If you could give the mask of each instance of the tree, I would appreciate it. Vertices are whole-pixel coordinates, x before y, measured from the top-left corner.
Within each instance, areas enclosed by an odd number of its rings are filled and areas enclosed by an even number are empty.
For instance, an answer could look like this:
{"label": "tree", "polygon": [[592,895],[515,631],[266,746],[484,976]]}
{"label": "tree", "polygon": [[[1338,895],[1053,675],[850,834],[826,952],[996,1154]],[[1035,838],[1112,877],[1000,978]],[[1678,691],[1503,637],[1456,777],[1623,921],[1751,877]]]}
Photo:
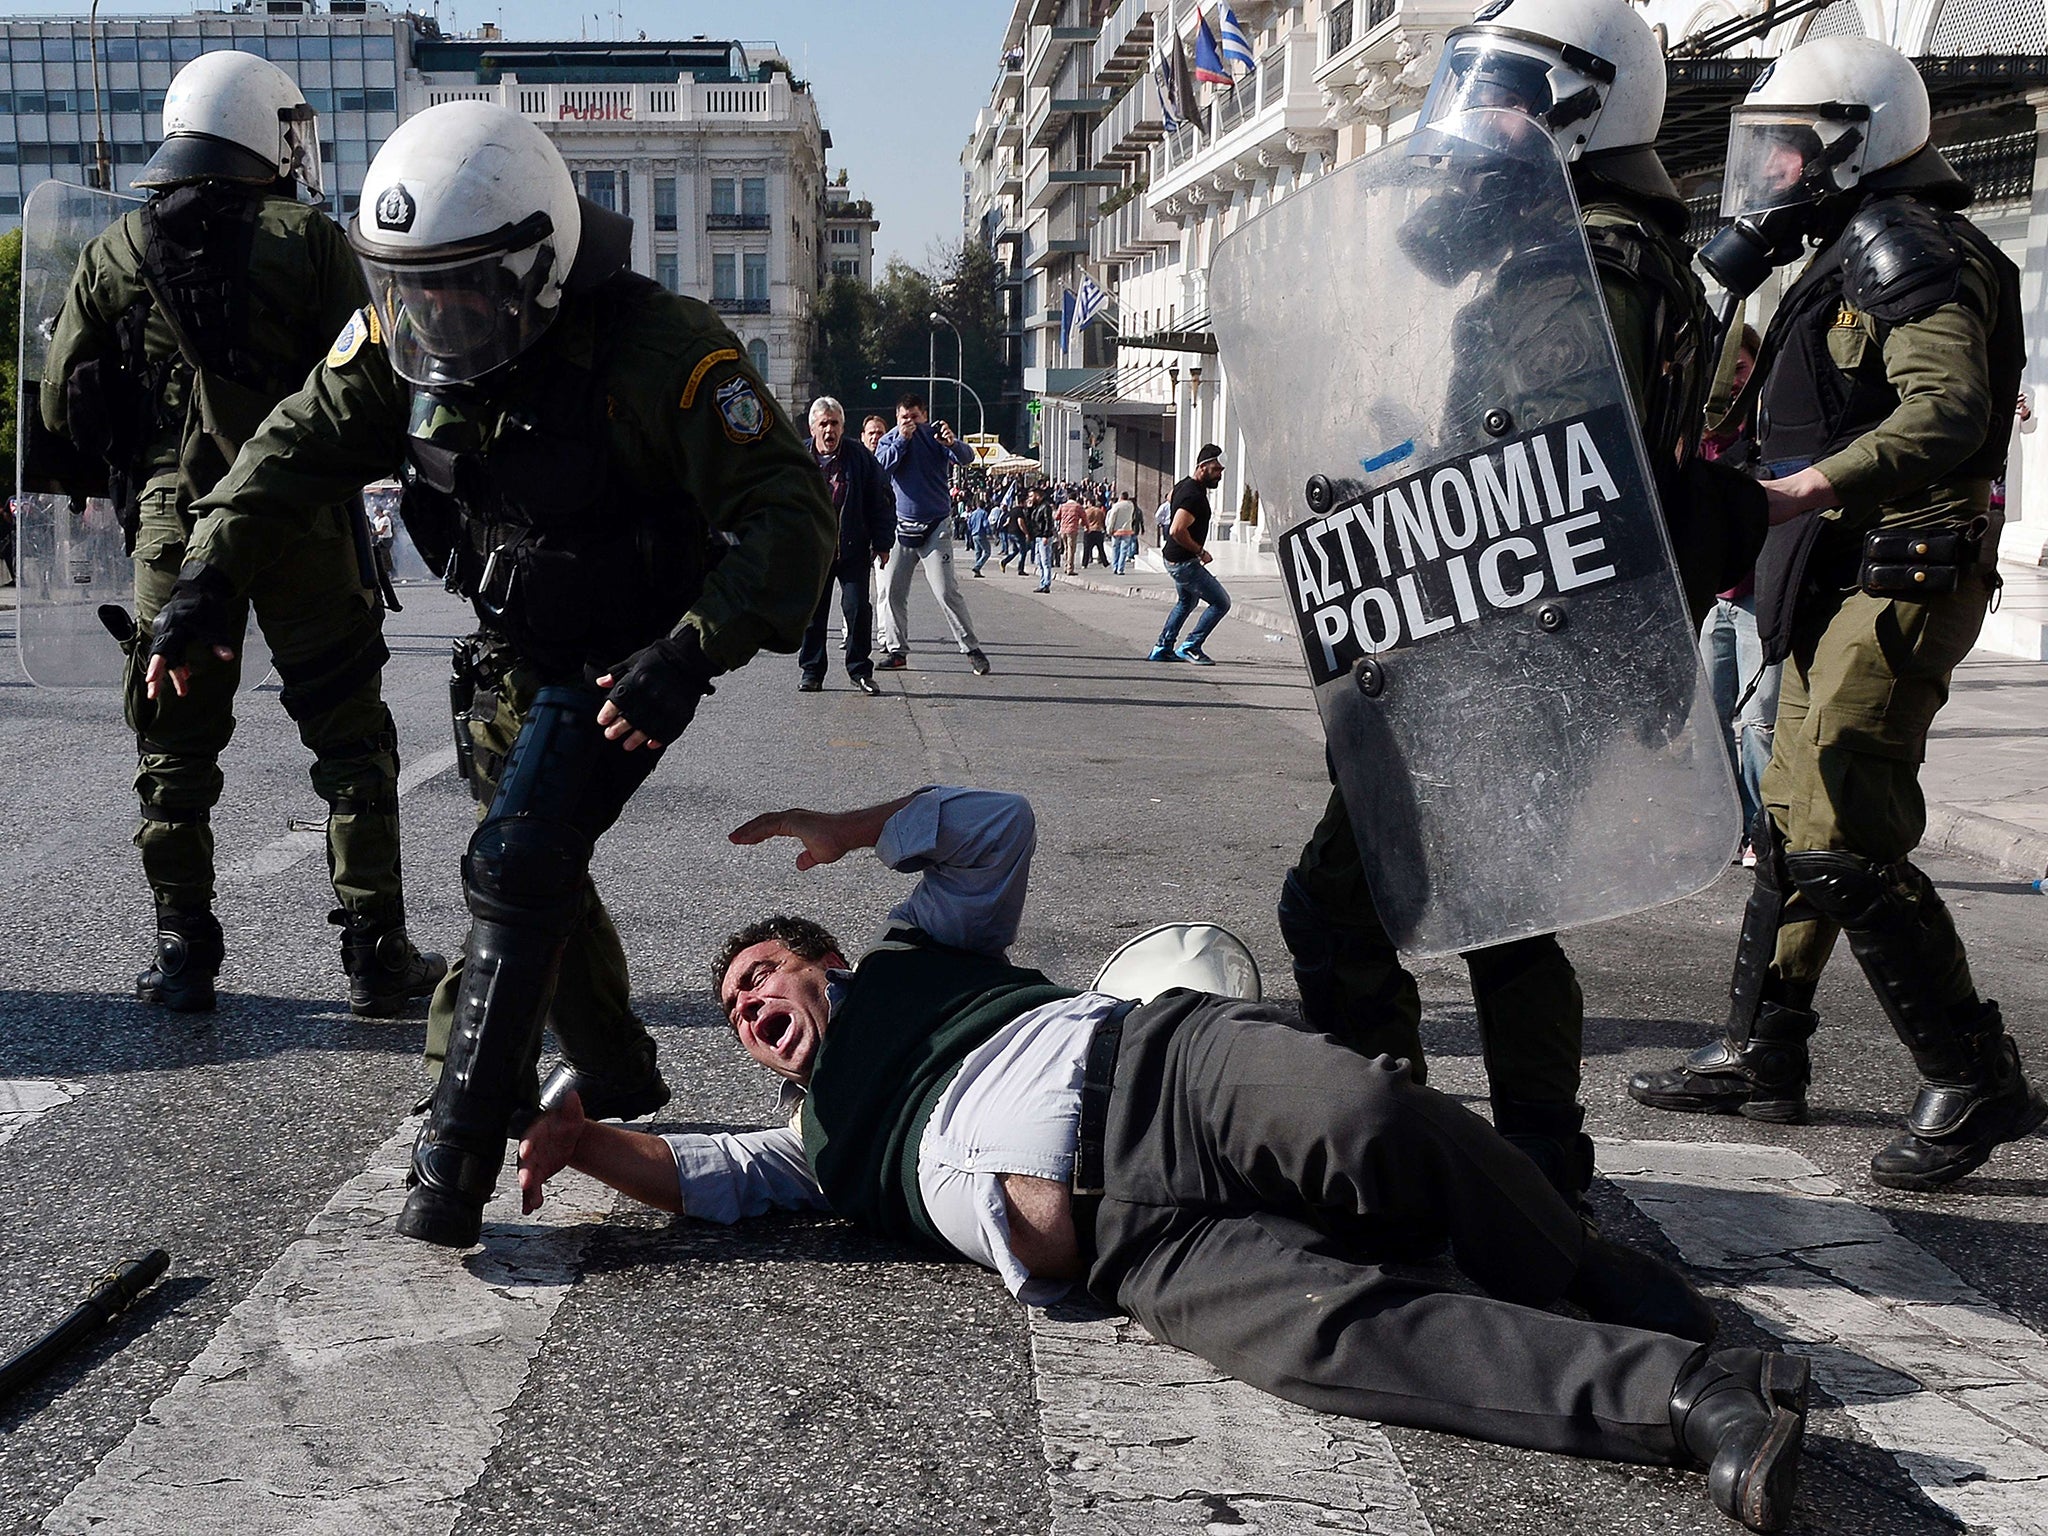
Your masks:
{"label": "tree", "polygon": [[19,395],[19,330],[22,253],[22,231],[18,227],[0,236],[0,389],[4,389],[5,410],[0,410],[0,472],[4,472],[4,489],[0,495],[10,494],[17,481],[15,461],[17,421],[16,405]]}
{"label": "tree", "polygon": [[[1000,269],[987,243],[977,241],[939,251],[930,269],[921,269],[893,259],[872,288],[839,276],[828,281],[815,305],[817,373],[821,389],[841,400],[852,418],[874,410],[890,416],[895,399],[934,371],[940,378],[929,404],[933,414],[953,418],[956,430],[973,431],[977,418],[972,399],[963,395],[957,409],[949,380],[958,362],[967,386],[983,400],[990,429],[999,430],[1004,417],[1001,402],[1012,392],[1005,372]],[[952,332],[929,320],[934,310],[947,316],[961,333],[957,353]]]}

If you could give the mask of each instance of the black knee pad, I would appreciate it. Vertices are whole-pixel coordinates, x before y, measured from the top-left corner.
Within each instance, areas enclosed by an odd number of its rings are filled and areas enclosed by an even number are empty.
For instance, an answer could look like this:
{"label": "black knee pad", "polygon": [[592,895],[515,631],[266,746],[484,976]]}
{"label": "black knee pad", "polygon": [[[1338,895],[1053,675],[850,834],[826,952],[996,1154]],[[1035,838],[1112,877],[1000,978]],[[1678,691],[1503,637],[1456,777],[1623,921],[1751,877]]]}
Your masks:
{"label": "black knee pad", "polygon": [[1785,866],[1793,887],[1822,915],[1849,932],[1867,931],[1908,914],[1915,904],[1909,888],[1898,881],[1896,866],[1881,866],[1847,852],[1820,850],[1785,853]]}
{"label": "black knee pad", "polygon": [[535,816],[512,818],[492,816],[473,834],[461,865],[465,892],[472,914],[480,920],[547,933],[566,933],[585,898],[591,840],[564,822]]}

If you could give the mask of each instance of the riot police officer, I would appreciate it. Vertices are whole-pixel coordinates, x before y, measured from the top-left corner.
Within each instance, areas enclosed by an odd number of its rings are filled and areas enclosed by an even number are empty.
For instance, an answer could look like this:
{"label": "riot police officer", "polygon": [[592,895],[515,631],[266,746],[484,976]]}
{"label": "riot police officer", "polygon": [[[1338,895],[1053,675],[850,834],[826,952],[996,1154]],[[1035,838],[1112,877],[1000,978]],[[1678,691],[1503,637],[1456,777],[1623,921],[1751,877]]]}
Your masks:
{"label": "riot police officer", "polygon": [[445,1039],[445,1060],[415,1155],[401,1233],[454,1247],[475,1242],[510,1132],[532,1111],[543,1022],[553,1023],[565,1057],[545,1090],[550,1100],[575,1087],[593,1117],[638,1117],[668,1100],[650,1036],[630,1007],[623,948],[587,874],[592,848],[725,672],[767,647],[794,652],[824,584],[837,522],[811,453],[712,310],[629,271],[631,221],[578,199],[562,156],[535,124],[499,105],[461,101],[432,108],[403,124],[373,160],[349,237],[369,279],[371,305],[351,319],[305,388],[277,411],[208,500],[177,599],[159,624],[151,675],[163,674],[212,633],[242,582],[270,556],[285,509],[403,468],[402,516],[420,553],[472,602],[483,628],[458,648],[458,739],[483,810],[461,868],[473,921],[465,953],[435,996],[429,1055]]}
{"label": "riot police officer", "polygon": [[1777,308],[1750,386],[1775,529],[1759,573],[1760,630],[1786,660],[1774,747],[1753,837],[1759,860],[1738,946],[1727,1032],[1665,1072],[1636,1074],[1628,1090],[1640,1103],[1667,1110],[1729,1112],[1781,1123],[1805,1119],[1815,984],[1841,932],[1918,1068],[1922,1085],[1899,1134],[1872,1158],[1872,1178],[1882,1186],[1919,1191],[1951,1183],[2048,1118],[2048,1106],[2029,1084],[1996,1003],[1979,997],[1953,920],[1928,878],[1909,861],[1926,823],[1916,771],[1952,669],[1973,647],[1996,580],[1988,495],[2006,460],[2006,425],[2024,359],[2018,271],[1961,212],[1971,192],[1930,141],[1929,96],[1915,67],[1896,50],[1867,38],[1828,38],[1794,49],[1762,74],[1731,122],[1723,212],[1737,221],[1701,254],[1740,292],[1770,269],[1818,247]]}
{"label": "riot police officer", "polygon": [[[1695,433],[1707,383],[1710,317],[1680,234],[1687,223],[1683,203],[1653,148],[1664,105],[1665,71],[1652,29],[1622,0],[1503,0],[1448,36],[1412,153],[1429,154],[1432,123],[1489,120],[1502,133],[1549,133],[1567,163],[1634,409],[1653,465],[1676,466]],[[1553,935],[1541,935],[1467,953],[1495,1126],[1531,1156],[1559,1189],[1575,1200],[1593,1178],[1592,1150],[1578,1102],[1583,998],[1573,967]],[[1409,1058],[1422,1077],[1419,994],[1376,913],[1346,802],[1334,789],[1324,816],[1283,885],[1278,912],[1308,1022],[1367,1051]],[[1459,316],[1458,367],[1547,372],[1539,392],[1569,395],[1575,347],[1589,376],[1605,366],[1606,338],[1557,335],[1563,301],[1545,302],[1545,284],[1569,290],[1532,250],[1485,249],[1482,203],[1513,198],[1491,186],[1468,200],[1438,199],[1402,231],[1403,249],[1425,271],[1440,258],[1460,267],[1442,274],[1447,283],[1465,274],[1475,248],[1491,263],[1489,288]],[[1686,587],[1702,603],[1711,596],[1710,573],[1687,570]],[[1449,391],[1454,400],[1486,397],[1467,382]],[[1517,227],[1495,209],[1493,225]],[[1667,516],[1679,501],[1666,487]]]}
{"label": "riot police officer", "polygon": [[[86,246],[53,337],[39,406],[46,426],[104,464],[134,552],[136,616],[145,630],[166,606],[192,544],[197,500],[212,489],[272,406],[299,388],[337,328],[364,301],[363,279],[338,227],[315,207],[295,199],[295,183],[321,194],[317,123],[296,84],[278,67],[244,52],[214,51],[190,63],[172,81],[164,106],[165,141],[135,183],[153,197]],[[130,634],[125,708],[139,748],[140,851],[157,910],[156,962],[137,981],[142,1000],[182,1011],[213,1009],[224,938],[212,911],[214,876],[210,812],[223,787],[218,759],[233,731],[239,648],[252,606],[283,683],[281,700],[314,755],[313,786],[328,804],[327,841],[351,1007],[357,1014],[389,1016],[432,989],[446,968],[438,956],[418,954],[405,935],[397,795],[397,733],[379,690],[386,652],[373,577],[362,568],[344,500],[357,488],[337,484],[325,500],[296,502],[276,523],[266,559],[216,607],[212,649],[196,658],[181,687],[145,697],[146,643]]]}

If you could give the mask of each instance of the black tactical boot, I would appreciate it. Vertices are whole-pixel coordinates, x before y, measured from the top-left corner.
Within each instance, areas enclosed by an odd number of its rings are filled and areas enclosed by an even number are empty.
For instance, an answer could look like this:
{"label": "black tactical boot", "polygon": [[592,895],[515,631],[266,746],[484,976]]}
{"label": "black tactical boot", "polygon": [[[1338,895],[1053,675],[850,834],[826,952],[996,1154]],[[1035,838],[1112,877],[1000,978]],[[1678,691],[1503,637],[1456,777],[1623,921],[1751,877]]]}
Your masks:
{"label": "black tactical boot", "polygon": [[669,1103],[672,1092],[656,1067],[651,1048],[647,1053],[643,1069],[630,1075],[610,1075],[573,1065],[564,1059],[542,1081],[539,1098],[541,1110],[552,1109],[571,1089],[578,1094],[585,1117],[594,1120],[634,1120],[653,1113]]}
{"label": "black tactical boot", "polygon": [[1596,1173],[1593,1142],[1583,1132],[1585,1108],[1574,1103],[1532,1103],[1495,1097],[1491,1101],[1494,1125],[1501,1136],[1532,1159],[1547,1179],[1569,1204],[1578,1208]]}
{"label": "black tactical boot", "polygon": [[1589,1225],[1580,1265],[1564,1297],[1597,1322],[1667,1334],[1705,1344],[1713,1342],[1719,1323],[1706,1300],[1681,1272],[1652,1255],[1600,1238]]}
{"label": "black tactical boot", "polygon": [[143,1002],[181,1012],[211,1012],[216,1007],[215,979],[225,956],[222,929],[210,911],[181,911],[158,908],[155,962],[137,977],[136,997]]}
{"label": "black tactical boot", "polygon": [[1675,1383],[1669,1418],[1681,1452],[1707,1471],[1709,1495],[1718,1510],[1756,1532],[1778,1531],[1791,1513],[1808,1401],[1809,1365],[1804,1359],[1777,1352],[1744,1348],[1712,1352],[1702,1349]]}
{"label": "black tactical boot", "polygon": [[1696,1050],[1665,1071],[1636,1073],[1626,1085],[1631,1098],[1649,1107],[1680,1112],[1734,1113],[1769,1123],[1799,1124],[1806,1122],[1810,1063],[1807,1044],[1819,1021],[1816,1012],[1765,1002],[1744,1041],[1729,1035]]}
{"label": "black tactical boot", "polygon": [[1913,1047],[1923,1080],[1902,1132],[1872,1158],[1872,1179],[1882,1187],[1905,1190],[1930,1190],[1956,1181],[1983,1164],[1999,1145],[2024,1137],[2048,1120],[2048,1105],[2025,1077],[2014,1041],[2005,1032],[1996,1002],[1970,1004],[1975,1016],[1951,1048]]}
{"label": "black tactical boot", "polygon": [[367,921],[353,920],[337,912],[330,919],[343,924],[342,960],[348,983],[350,1009],[355,1016],[384,1018],[400,1015],[412,1000],[429,995],[447,972],[446,960],[438,953],[418,951],[408,939],[402,918]]}

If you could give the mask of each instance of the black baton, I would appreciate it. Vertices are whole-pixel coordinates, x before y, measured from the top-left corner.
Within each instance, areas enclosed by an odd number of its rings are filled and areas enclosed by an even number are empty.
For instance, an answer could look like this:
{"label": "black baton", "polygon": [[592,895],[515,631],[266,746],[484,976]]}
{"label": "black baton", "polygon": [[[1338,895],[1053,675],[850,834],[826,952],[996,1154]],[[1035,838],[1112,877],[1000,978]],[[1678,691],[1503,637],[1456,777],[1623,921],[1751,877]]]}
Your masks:
{"label": "black baton", "polygon": [[79,1342],[122,1312],[167,1271],[169,1254],[156,1248],[144,1256],[121,1263],[95,1280],[82,1302],[42,1338],[0,1365],[0,1400],[39,1376]]}

